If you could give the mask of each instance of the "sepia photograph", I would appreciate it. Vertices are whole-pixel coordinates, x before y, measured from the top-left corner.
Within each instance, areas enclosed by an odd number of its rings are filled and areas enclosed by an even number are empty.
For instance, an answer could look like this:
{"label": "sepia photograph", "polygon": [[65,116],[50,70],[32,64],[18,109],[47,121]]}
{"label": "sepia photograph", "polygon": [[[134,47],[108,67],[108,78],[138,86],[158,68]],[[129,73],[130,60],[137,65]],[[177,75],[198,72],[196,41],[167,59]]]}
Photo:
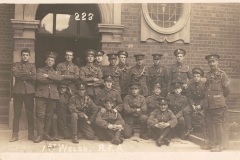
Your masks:
{"label": "sepia photograph", "polygon": [[124,1],[111,0],[101,1],[63,0],[58,2],[42,0],[28,1],[21,2],[7,1],[0,2],[0,160],[11,159],[74,159],[78,157],[84,159],[154,159],[158,158],[171,159],[235,159],[240,156],[240,1],[211,1],[207,2],[195,1],[138,0]]}

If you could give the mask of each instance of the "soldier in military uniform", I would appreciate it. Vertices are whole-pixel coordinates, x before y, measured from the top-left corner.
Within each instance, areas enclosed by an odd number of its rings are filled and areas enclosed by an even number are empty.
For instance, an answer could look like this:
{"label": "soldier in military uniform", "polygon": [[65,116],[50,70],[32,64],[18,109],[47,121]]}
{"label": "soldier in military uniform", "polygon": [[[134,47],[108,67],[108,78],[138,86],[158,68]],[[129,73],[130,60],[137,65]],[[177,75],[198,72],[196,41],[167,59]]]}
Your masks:
{"label": "soldier in military uniform", "polygon": [[112,97],[111,98],[113,99],[114,105],[114,109],[115,109],[120,113],[122,112],[123,106],[123,102],[119,93],[117,90],[112,88],[113,82],[113,78],[110,76],[105,76],[103,77],[104,81],[104,85],[105,87],[98,92],[96,97],[95,104],[99,106],[100,109],[104,106],[106,98]]}
{"label": "soldier in military uniform", "polygon": [[159,103],[157,106],[157,107],[150,115],[147,122],[148,124],[151,128],[152,137],[155,139],[156,139],[156,144],[159,146],[163,145],[161,144],[169,145],[170,141],[170,133],[173,127],[174,128],[177,124],[178,122],[176,117],[175,116],[172,112],[172,111],[168,109],[168,100],[165,98],[159,98]]}
{"label": "soldier in military uniform", "polygon": [[149,90],[152,91],[153,91],[153,83],[157,81],[162,84],[161,93],[162,96],[166,96],[168,92],[167,88],[168,80],[168,73],[167,68],[166,68],[160,64],[161,58],[164,55],[160,54],[152,54],[153,58],[153,63],[155,64],[148,69],[149,73]]}
{"label": "soldier in military uniform", "polygon": [[30,63],[29,64],[30,54],[30,50],[26,48],[25,48],[21,50],[21,61],[13,64],[13,75],[15,78],[15,83],[12,90],[13,96],[14,117],[13,122],[13,132],[12,137],[9,142],[13,142],[18,140],[19,124],[20,119],[22,110],[23,103],[24,103],[26,110],[27,119],[28,123],[28,139],[33,141],[34,137],[34,121],[33,117],[34,101],[34,97],[35,89],[34,82],[36,78],[36,69],[34,64]]}
{"label": "soldier in military uniform", "polygon": [[56,53],[51,51],[47,53],[46,66],[37,70],[37,80],[36,95],[35,93],[36,99],[36,107],[37,125],[38,137],[33,142],[38,143],[42,141],[44,136],[46,140],[53,140],[53,139],[50,135],[49,137],[49,132],[51,128],[51,123],[53,114],[56,107],[57,100],[59,100],[59,93],[57,89],[57,83],[61,81],[63,77],[58,72],[53,69],[53,65],[55,64],[56,57]]}
{"label": "soldier in military uniform", "polygon": [[177,62],[171,66],[169,72],[168,89],[169,92],[172,91],[171,84],[177,82],[181,82],[183,83],[182,94],[183,95],[187,96],[187,92],[186,90],[188,86],[187,85],[188,82],[192,77],[191,71],[189,65],[188,65],[183,62],[184,58],[185,54],[186,56],[186,51],[183,49],[176,49],[174,52],[175,57],[176,55]]}
{"label": "soldier in military uniform", "polygon": [[70,95],[68,92],[68,83],[66,83],[62,82],[58,87],[59,95],[60,98],[58,99],[56,107],[55,112],[53,116],[52,124],[53,132],[53,139],[55,140],[59,140],[58,133],[59,132],[62,137],[63,135],[63,138],[70,138],[71,136],[71,128],[69,124],[71,115],[70,114],[68,103],[69,101]]}
{"label": "soldier in military uniform", "polygon": [[86,91],[87,95],[89,95],[94,101],[95,99],[96,93],[99,92],[100,88],[100,86],[103,84],[102,75],[103,77],[101,69],[97,68],[93,63],[96,52],[95,50],[91,49],[90,49],[86,51],[86,56],[87,62],[86,66],[80,68],[79,74],[80,80],[86,84]]}
{"label": "soldier in military uniform", "polygon": [[120,50],[122,51],[118,51],[118,54],[117,52],[119,60],[118,67],[121,71],[121,80],[120,82],[121,94],[123,100],[124,98],[128,93],[128,81],[127,74],[128,76],[128,71],[130,67],[126,61],[126,60],[128,57],[128,52],[126,51]]}
{"label": "soldier in military uniform", "polygon": [[169,109],[173,112],[176,117],[178,121],[178,124],[176,130],[175,130],[179,135],[181,139],[185,139],[186,138],[185,135],[185,118],[183,114],[183,111],[185,107],[188,107],[188,101],[186,97],[181,94],[182,90],[182,85],[184,85],[180,82],[175,82],[174,84],[173,82],[173,87],[174,93],[168,94],[167,99],[169,99]]}
{"label": "soldier in military uniform", "polygon": [[227,117],[227,105],[225,99],[225,97],[229,95],[230,94],[229,79],[225,72],[219,69],[218,66],[218,61],[220,57],[218,54],[212,54],[205,57],[205,58],[208,62],[209,68],[210,66],[210,70],[206,75],[207,80],[206,83],[206,94],[205,98],[206,102],[206,110],[205,114],[207,130],[209,139],[209,145],[202,149],[209,149],[213,152],[218,152],[223,151],[221,150],[228,146],[227,145],[225,141],[227,136],[227,132],[223,131],[226,129]]}
{"label": "soldier in military uniform", "polygon": [[95,104],[91,99],[90,97],[86,95],[86,86],[81,83],[80,83],[77,88],[78,90],[78,94],[70,98],[69,103],[69,109],[71,113],[71,125],[72,129],[73,139],[72,138],[73,143],[79,143],[77,135],[78,129],[83,133],[83,137],[88,140],[94,140],[94,133],[93,128],[92,128],[95,122],[96,115],[98,111],[98,107]]}
{"label": "soldier in military uniform", "polygon": [[140,94],[146,97],[149,95],[148,88],[147,83],[148,85],[148,78],[149,76],[147,68],[143,65],[143,59],[145,55],[141,54],[138,54],[133,56],[136,58],[136,65],[130,68],[129,71],[129,78],[128,82],[131,84],[132,83],[139,83],[140,85]]}
{"label": "soldier in military uniform", "polygon": [[66,61],[62,63],[59,63],[56,68],[57,71],[60,72],[63,78],[63,80],[61,81],[68,83],[68,87],[71,94],[73,94],[77,92],[76,87],[77,80],[79,79],[79,70],[78,66],[75,65],[72,61],[74,55],[73,51],[67,50],[65,53],[65,57]]}
{"label": "soldier in military uniform", "polygon": [[133,128],[135,123],[140,123],[140,135],[139,137],[143,139],[149,139],[147,132],[147,118],[146,112],[147,108],[145,98],[144,96],[139,94],[140,90],[140,84],[136,83],[131,83],[130,86],[131,94],[126,96],[124,99],[124,118],[125,122],[124,133],[124,138],[130,138],[134,133]]}
{"label": "soldier in military uniform", "polygon": [[152,84],[153,86],[153,95],[151,95],[146,98],[147,110],[147,115],[149,116],[151,112],[153,112],[157,107],[159,103],[159,98],[164,98],[161,95],[162,84],[157,81],[156,81]]}
{"label": "soldier in military uniform", "polygon": [[108,66],[104,66],[102,70],[103,72],[103,76],[106,76],[111,75],[112,78],[113,80],[112,84],[113,82],[112,88],[117,90],[121,96],[120,79],[121,81],[121,71],[119,67],[118,69],[117,62],[117,55],[114,53],[109,53],[111,54],[107,54],[108,58],[108,59],[110,63]]}
{"label": "soldier in military uniform", "polygon": [[117,145],[122,143],[123,141],[122,133],[125,123],[123,119],[119,113],[115,110],[113,109],[115,104],[113,99],[110,97],[108,97],[105,99],[104,106],[106,110],[103,114],[103,112],[98,112],[96,119],[97,133],[98,136],[100,140],[111,140],[111,143]]}
{"label": "soldier in military uniform", "polygon": [[106,52],[102,51],[98,50],[100,51],[96,51],[94,63],[94,65],[102,71],[102,66],[103,68],[102,64],[103,56],[105,53]]}
{"label": "soldier in military uniform", "polygon": [[189,81],[187,92],[187,97],[189,102],[189,106],[185,108],[184,107],[183,114],[185,119],[186,125],[186,132],[185,137],[187,138],[193,130],[191,116],[193,113],[194,112],[198,112],[202,114],[203,114],[203,106],[206,88],[204,83],[201,80],[204,74],[204,71],[200,68],[194,68],[192,69],[193,79]]}

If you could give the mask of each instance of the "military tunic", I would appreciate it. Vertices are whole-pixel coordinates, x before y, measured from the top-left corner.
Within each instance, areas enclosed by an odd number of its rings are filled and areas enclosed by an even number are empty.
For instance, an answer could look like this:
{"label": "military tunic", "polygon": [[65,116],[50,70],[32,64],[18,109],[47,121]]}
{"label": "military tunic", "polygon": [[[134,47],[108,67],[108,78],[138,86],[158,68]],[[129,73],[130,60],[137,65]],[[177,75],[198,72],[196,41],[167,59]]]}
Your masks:
{"label": "military tunic", "polygon": [[147,97],[146,99],[147,111],[147,115],[149,116],[151,112],[152,112],[158,107],[159,103],[159,98],[163,98],[162,97],[161,95],[158,96],[154,94],[152,95]]}
{"label": "military tunic", "polygon": [[154,83],[159,82],[162,86],[161,90],[161,94],[162,96],[166,96],[168,92],[167,88],[168,82],[168,73],[167,68],[163,67],[165,66],[160,65],[156,66],[154,65],[152,66],[148,69],[149,73],[149,84],[148,84],[150,92],[151,91],[153,91],[153,87]]}
{"label": "military tunic", "polygon": [[[96,93],[100,90],[100,87],[103,83],[102,76],[103,78],[102,72],[99,68],[95,67],[92,63],[89,63],[85,66],[80,68],[79,74],[80,80],[84,82],[86,85],[86,90],[87,94],[93,98],[95,98]],[[98,81],[94,81],[94,78],[98,78],[99,79]]]}
{"label": "military tunic", "polygon": [[95,66],[101,70],[101,72],[103,67],[102,63],[98,63],[97,61],[94,61],[93,65],[94,63],[94,67]]}
{"label": "military tunic", "polygon": [[66,82],[67,83],[69,88],[72,93],[76,93],[77,92],[76,87],[77,80],[79,79],[79,70],[78,66],[77,66],[71,62],[62,62],[64,63],[59,63],[56,68],[57,71],[60,72],[63,77],[63,78],[62,82]]}
{"label": "military tunic", "polygon": [[118,66],[118,67],[121,71],[121,79],[120,83],[121,93],[123,96],[122,98],[128,94],[128,87],[130,87],[126,84],[128,84],[128,80],[127,75],[128,75],[127,73],[129,69],[130,68],[128,64],[119,63]]}
{"label": "military tunic", "polygon": [[[93,123],[94,124],[97,112],[98,112],[98,108],[89,96],[85,96],[81,97],[78,95],[71,97],[69,101],[69,109],[71,113],[71,123],[73,135],[77,135],[78,127],[79,125],[80,129],[80,130],[85,138],[90,140],[94,139],[94,133],[92,127]],[[90,125],[86,123],[88,119],[91,123]],[[87,119],[85,118],[85,114],[88,118]]]}
{"label": "military tunic", "polygon": [[103,72],[103,76],[111,76],[113,80],[112,84],[113,82],[113,84],[112,88],[117,90],[121,96],[120,80],[121,82],[121,72],[120,68],[117,67],[119,66],[114,66],[108,65],[110,66],[104,66],[102,70]]}

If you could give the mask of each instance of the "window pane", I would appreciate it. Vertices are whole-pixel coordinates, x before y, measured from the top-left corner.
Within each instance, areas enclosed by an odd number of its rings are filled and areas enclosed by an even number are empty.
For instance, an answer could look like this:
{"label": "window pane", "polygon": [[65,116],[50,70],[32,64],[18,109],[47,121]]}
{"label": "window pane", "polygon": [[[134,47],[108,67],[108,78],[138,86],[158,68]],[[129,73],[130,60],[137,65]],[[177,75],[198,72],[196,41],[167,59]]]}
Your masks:
{"label": "window pane", "polygon": [[76,22],[75,17],[74,15],[66,14],[57,14],[56,17],[56,34],[59,35],[76,36],[77,36],[77,20]]}
{"label": "window pane", "polygon": [[40,28],[39,27],[39,32],[45,34],[53,34],[53,14],[51,13],[47,14],[41,21]]}

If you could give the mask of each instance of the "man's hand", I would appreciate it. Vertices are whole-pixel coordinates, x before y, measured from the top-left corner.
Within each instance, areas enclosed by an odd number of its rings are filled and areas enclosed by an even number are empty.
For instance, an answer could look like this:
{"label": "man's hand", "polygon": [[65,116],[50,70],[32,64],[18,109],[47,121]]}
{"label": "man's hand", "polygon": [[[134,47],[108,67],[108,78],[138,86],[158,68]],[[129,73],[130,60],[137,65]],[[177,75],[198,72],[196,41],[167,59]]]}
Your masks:
{"label": "man's hand", "polygon": [[113,112],[117,113],[117,109],[113,109]]}
{"label": "man's hand", "polygon": [[141,108],[139,108],[138,107],[137,112],[140,112],[141,110]]}
{"label": "man's hand", "polygon": [[83,118],[88,119],[88,116],[86,115],[83,116],[85,117]]}
{"label": "man's hand", "polygon": [[108,127],[108,129],[114,129],[114,126],[111,124],[109,124]]}
{"label": "man's hand", "polygon": [[87,124],[91,125],[90,124],[92,123],[88,120],[87,119]]}
{"label": "man's hand", "polygon": [[47,78],[49,77],[48,74],[43,74],[44,77]]}
{"label": "man's hand", "polygon": [[203,108],[199,105],[197,105],[196,108],[196,110],[201,110]]}
{"label": "man's hand", "polygon": [[97,78],[92,79],[95,81],[93,82],[99,81],[99,79]]}
{"label": "man's hand", "polygon": [[196,106],[194,105],[192,105],[194,111],[196,111]]}
{"label": "man's hand", "polygon": [[101,113],[105,113],[106,111],[106,109],[105,108],[101,108],[100,112],[101,110]]}
{"label": "man's hand", "polygon": [[183,87],[185,89],[189,88],[188,87],[188,85],[187,84],[183,84],[182,88]]}
{"label": "man's hand", "polygon": [[123,130],[123,129],[122,125],[114,125],[114,130],[120,130],[118,131],[122,130]]}

